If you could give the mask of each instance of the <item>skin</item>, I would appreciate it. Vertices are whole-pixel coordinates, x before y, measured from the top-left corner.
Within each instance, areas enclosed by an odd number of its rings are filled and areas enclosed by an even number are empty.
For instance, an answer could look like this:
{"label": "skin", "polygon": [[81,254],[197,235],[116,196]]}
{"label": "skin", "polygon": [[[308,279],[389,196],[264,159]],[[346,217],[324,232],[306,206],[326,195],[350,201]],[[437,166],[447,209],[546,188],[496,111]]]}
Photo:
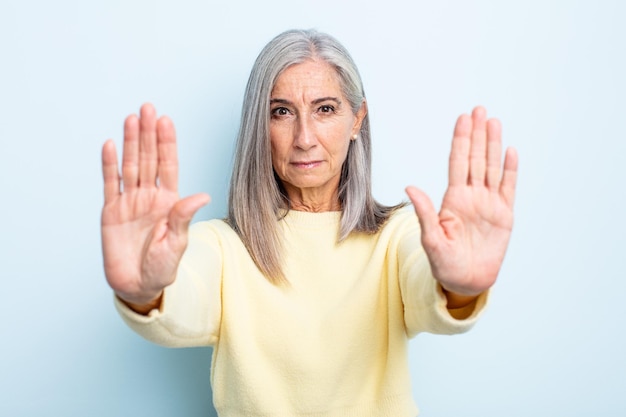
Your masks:
{"label": "skin", "polygon": [[518,159],[515,149],[507,149],[502,167],[501,162],[501,125],[497,119],[487,119],[485,109],[479,106],[474,109],[471,115],[461,115],[456,123],[449,162],[449,175],[448,188],[444,196],[440,210],[436,211],[430,198],[422,191],[414,187],[407,187],[406,191],[414,206],[422,228],[422,243],[427,254],[435,277],[446,291],[448,298],[448,307],[455,308],[469,304],[475,297],[489,288],[494,284],[503,261],[513,227],[513,207],[517,177]]}
{"label": "skin", "polygon": [[[112,140],[105,142],[102,152],[105,202],[101,222],[105,274],[109,284],[120,298],[138,313],[145,313],[160,306],[163,289],[174,281],[178,264],[187,245],[188,226],[195,212],[210,201],[208,194],[197,194],[181,199],[178,193],[178,167],[174,126],[167,116],[157,119],[154,107],[145,103],[138,116],[130,115],[124,123],[124,152],[120,174],[115,146]],[[406,189],[422,227],[422,243],[435,277],[443,287],[451,310],[472,304],[476,297],[494,284],[503,261],[513,227],[513,211],[518,163],[517,152],[512,148],[507,150],[502,164],[501,126],[497,119],[488,119],[484,107],[476,107],[470,115],[461,115],[456,122],[449,163],[449,183],[439,212],[424,192],[412,186]],[[342,94],[336,74],[324,62],[309,61],[288,68],[279,78],[271,94],[270,134],[273,166],[284,186],[295,210],[320,212],[340,210],[337,194],[341,167],[345,160],[350,141],[358,131],[367,111],[366,102],[354,115]]]}
{"label": "skin", "polygon": [[174,281],[176,270],[187,244],[187,230],[193,214],[210,200],[208,194],[198,194],[181,199],[178,194],[178,167],[174,126],[169,118],[163,117],[157,120],[154,107],[148,103],[141,107],[140,116],[129,115],[124,124],[124,151],[121,176],[119,171],[115,146],[111,139],[103,145],[102,156],[105,201],[101,219],[102,241],[105,273],[108,282],[118,296],[137,312],[146,313],[159,305],[163,289]]}
{"label": "skin", "polygon": [[327,62],[312,60],[288,68],[279,76],[272,91],[270,101],[271,105],[270,134],[273,166],[288,195],[293,210],[319,212],[340,210],[338,192],[341,169],[346,158],[350,142],[359,131],[367,110],[364,102],[356,114],[353,113],[349,103],[343,94],[336,71]]}

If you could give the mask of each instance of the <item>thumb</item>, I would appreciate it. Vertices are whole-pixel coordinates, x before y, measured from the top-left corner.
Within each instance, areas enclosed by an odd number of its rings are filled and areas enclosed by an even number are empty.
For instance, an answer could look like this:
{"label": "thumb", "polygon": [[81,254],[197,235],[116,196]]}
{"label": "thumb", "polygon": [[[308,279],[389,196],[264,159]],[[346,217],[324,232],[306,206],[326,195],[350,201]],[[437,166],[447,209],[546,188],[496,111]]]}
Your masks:
{"label": "thumb", "polygon": [[437,235],[439,231],[439,217],[431,200],[424,192],[413,186],[409,186],[405,190],[409,197],[413,205],[419,221],[422,231],[422,240],[429,237],[433,237]]}
{"label": "thumb", "polygon": [[186,237],[189,225],[195,213],[202,207],[210,202],[210,196],[204,193],[200,193],[185,198],[178,201],[171,210],[168,217],[168,226],[170,233],[169,235],[177,240]]}

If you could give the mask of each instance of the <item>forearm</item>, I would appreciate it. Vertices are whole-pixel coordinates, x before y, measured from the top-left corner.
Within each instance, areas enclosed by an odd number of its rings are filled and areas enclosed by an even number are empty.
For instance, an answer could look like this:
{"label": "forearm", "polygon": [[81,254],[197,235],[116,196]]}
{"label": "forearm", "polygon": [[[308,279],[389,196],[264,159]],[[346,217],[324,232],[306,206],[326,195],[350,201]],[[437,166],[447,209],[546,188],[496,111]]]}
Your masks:
{"label": "forearm", "polygon": [[147,304],[135,304],[122,299],[116,295],[115,300],[116,307],[121,316],[129,327],[144,338],[160,345],[170,347],[182,347],[203,346],[211,344],[214,338],[218,324],[213,321],[214,314],[212,311],[215,303],[210,292],[186,273],[178,276],[175,282],[164,290],[160,298]]}
{"label": "forearm", "polygon": [[189,244],[179,266],[173,283],[155,295],[143,299],[128,297],[118,293],[115,299],[115,304],[124,321],[135,331],[148,340],[168,347],[183,347],[209,345],[215,343],[219,332],[221,316],[221,287],[222,257],[219,244],[214,229],[208,222],[201,222],[191,226]]}

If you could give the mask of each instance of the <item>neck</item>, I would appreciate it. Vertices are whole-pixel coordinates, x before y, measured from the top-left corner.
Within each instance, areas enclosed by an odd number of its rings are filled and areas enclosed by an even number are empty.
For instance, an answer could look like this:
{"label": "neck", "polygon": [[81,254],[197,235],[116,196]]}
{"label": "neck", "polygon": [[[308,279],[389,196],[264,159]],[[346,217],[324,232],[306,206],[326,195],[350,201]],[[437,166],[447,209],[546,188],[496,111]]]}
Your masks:
{"label": "neck", "polygon": [[291,200],[290,203],[290,209],[298,211],[309,212],[321,212],[340,211],[341,209],[339,202],[334,203],[336,204],[326,203],[322,203],[320,204],[312,202],[298,202]]}
{"label": "neck", "polygon": [[289,206],[291,210],[307,212],[320,212],[339,211],[341,210],[341,206],[338,195],[338,189],[335,188],[332,192],[325,192],[318,189],[304,189],[294,188],[287,186],[286,189],[289,202]]}

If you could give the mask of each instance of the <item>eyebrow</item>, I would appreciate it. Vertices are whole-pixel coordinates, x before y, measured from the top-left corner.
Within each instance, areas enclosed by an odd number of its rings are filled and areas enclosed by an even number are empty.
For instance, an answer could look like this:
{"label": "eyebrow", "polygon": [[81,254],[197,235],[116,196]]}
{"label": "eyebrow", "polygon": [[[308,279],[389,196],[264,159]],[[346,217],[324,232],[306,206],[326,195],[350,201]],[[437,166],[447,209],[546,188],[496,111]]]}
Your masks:
{"label": "eyebrow", "polygon": [[[339,105],[343,104],[342,103],[340,99],[336,97],[329,96],[327,97],[323,97],[316,99],[311,102],[313,104],[318,104],[327,101],[333,101],[337,103]],[[270,100],[270,104],[275,104],[275,103],[291,105],[294,104],[290,101],[285,99],[277,98],[275,98]]]}

